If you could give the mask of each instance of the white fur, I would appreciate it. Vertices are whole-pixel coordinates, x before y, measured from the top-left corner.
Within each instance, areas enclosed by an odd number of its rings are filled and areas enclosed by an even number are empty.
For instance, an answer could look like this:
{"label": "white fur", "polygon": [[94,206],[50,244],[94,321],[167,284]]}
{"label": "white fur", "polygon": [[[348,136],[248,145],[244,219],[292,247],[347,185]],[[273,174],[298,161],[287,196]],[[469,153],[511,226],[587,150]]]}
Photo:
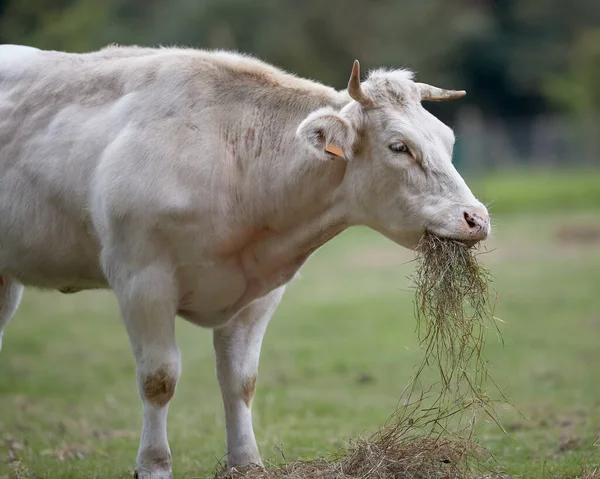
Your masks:
{"label": "white fur", "polygon": [[36,59],[43,57],[42,51],[36,48],[18,45],[5,44],[0,46],[0,57],[2,61],[0,63],[0,76],[4,74],[11,73],[11,74],[24,72]]}
{"label": "white fur", "polygon": [[[261,460],[253,434],[247,383],[256,376],[262,336],[287,284],[316,249],[352,224],[366,224],[410,248],[427,228],[440,235],[470,239],[476,234],[465,226],[463,211],[478,211],[483,222],[488,213],[474,197],[451,164],[453,132],[421,107],[409,73],[377,71],[363,85],[376,107],[365,111],[346,93],[296,77],[244,55],[186,49],[109,48],[82,56],[3,45],[0,49],[0,273],[6,286],[0,289],[0,333],[17,307],[23,284],[68,292],[92,288],[111,288],[117,296],[136,362],[139,388],[144,408],[144,422],[137,464],[140,479],[171,478],[171,461],[166,432],[168,403],[180,373],[180,358],[173,331],[176,314],[201,326],[214,328],[218,373],[226,412],[228,464],[233,467]],[[338,142],[349,162],[321,151],[329,140]],[[394,141],[405,141],[415,156],[393,154],[387,146]]]}

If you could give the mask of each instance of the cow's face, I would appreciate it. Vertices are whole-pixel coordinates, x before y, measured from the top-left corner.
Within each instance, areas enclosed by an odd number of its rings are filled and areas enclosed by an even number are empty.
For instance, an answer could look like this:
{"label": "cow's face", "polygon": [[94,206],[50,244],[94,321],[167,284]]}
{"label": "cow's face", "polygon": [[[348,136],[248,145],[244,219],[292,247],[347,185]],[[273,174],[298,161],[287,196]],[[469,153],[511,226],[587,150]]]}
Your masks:
{"label": "cow's face", "polygon": [[412,75],[407,71],[373,72],[362,86],[359,80],[358,64],[356,62],[347,90],[353,100],[340,111],[325,109],[314,112],[300,125],[298,133],[324,160],[348,162],[343,183],[351,223],[366,224],[404,246],[414,247],[426,230],[440,237],[457,239],[471,244],[486,238],[491,229],[488,211],[474,196],[451,162],[455,138],[452,130],[421,106],[421,100],[443,100],[461,97],[465,93],[442,90],[412,81]]}

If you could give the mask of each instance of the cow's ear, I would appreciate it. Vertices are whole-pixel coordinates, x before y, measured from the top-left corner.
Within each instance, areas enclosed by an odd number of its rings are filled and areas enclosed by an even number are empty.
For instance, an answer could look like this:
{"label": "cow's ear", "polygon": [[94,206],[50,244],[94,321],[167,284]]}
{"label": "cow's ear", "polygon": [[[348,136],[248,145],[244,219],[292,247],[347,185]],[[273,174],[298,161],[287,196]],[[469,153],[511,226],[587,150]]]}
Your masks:
{"label": "cow's ear", "polygon": [[337,112],[330,108],[324,108],[311,113],[299,126],[296,133],[297,137],[315,153],[319,159],[328,160],[344,158],[350,160],[353,156],[353,147],[356,137],[356,133],[350,122]]}

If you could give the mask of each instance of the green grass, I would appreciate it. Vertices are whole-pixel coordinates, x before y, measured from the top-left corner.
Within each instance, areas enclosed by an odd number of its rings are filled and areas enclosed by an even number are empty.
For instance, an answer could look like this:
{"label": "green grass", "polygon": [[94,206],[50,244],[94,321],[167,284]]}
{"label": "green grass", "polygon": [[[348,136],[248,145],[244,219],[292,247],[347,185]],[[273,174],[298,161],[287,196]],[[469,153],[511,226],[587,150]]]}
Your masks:
{"label": "green grass", "polygon": [[[417,346],[411,292],[407,290],[413,254],[367,230],[356,227],[319,250],[289,289],[267,332],[262,354],[258,389],[254,404],[255,430],[264,460],[275,462],[314,457],[332,452],[352,437],[375,431],[392,413],[413,368],[421,358]],[[593,444],[600,432],[600,241],[579,236],[563,241],[555,233],[561,229],[593,225],[600,230],[600,210],[584,212],[499,215],[485,260],[496,277],[495,286],[500,295],[497,314],[504,322],[501,328],[506,345],[491,336],[485,349],[494,378],[525,418],[507,406],[497,412],[509,435],[491,424],[481,423],[477,439],[494,453],[499,465],[518,478],[579,478],[584,468],[600,467],[600,447]],[[73,295],[28,291],[18,313],[6,330],[0,360],[0,476],[12,477],[7,459],[9,447],[25,469],[20,473],[22,478],[125,478],[134,465],[142,412],[136,390],[133,358],[114,298],[108,293],[80,293]],[[177,333],[183,356],[183,374],[169,414],[169,432],[176,478],[207,478],[225,453],[222,405],[215,374],[210,332],[179,321]],[[81,447],[85,458],[59,461],[52,451],[65,445]]]}
{"label": "green grass", "polygon": [[600,210],[600,169],[588,170],[526,171],[522,170],[512,171],[471,179],[469,183],[477,197],[490,206],[491,212],[495,214],[531,212],[545,212],[575,210]]}

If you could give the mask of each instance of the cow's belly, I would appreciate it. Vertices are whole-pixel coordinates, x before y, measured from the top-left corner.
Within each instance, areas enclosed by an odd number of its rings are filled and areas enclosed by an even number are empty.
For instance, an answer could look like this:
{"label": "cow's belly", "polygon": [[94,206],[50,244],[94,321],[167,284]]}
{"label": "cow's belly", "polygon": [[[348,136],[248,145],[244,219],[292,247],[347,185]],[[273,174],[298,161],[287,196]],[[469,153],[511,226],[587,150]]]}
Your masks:
{"label": "cow's belly", "polygon": [[24,285],[70,292],[85,289],[106,288],[107,283],[99,264],[99,245],[86,226],[73,221],[66,215],[58,213],[50,208],[41,208],[36,216],[24,215],[9,222],[4,208],[0,204],[0,275],[13,277]]}
{"label": "cow's belly", "polygon": [[0,275],[5,275],[15,278],[24,285],[61,290],[73,290],[106,287],[106,282],[99,264],[100,247],[90,218],[84,203],[78,200],[77,195],[70,190],[71,194],[57,195],[43,188],[45,178],[40,174],[35,180],[17,167],[7,168],[0,161]]}
{"label": "cow's belly", "polygon": [[15,249],[5,248],[0,251],[0,276],[12,277],[22,284],[43,289],[52,289],[67,293],[75,292],[88,289],[98,289],[107,288],[108,284],[95,257],[88,256],[79,248],[64,249],[60,248],[50,252],[44,245],[35,245],[29,244],[27,250],[21,248]]}

